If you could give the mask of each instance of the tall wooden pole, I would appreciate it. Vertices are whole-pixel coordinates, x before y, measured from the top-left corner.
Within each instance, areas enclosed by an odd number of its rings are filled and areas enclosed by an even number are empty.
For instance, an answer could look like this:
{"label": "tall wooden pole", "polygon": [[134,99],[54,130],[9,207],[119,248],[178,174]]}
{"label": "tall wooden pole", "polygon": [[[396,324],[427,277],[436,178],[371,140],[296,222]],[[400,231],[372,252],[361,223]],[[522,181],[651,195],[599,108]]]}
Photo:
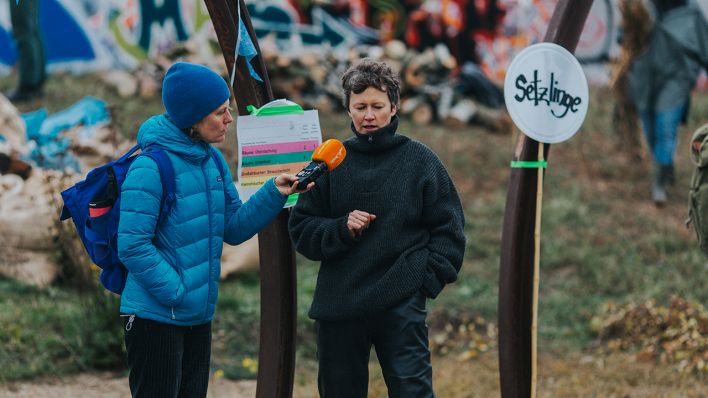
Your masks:
{"label": "tall wooden pole", "polygon": [[[498,312],[500,376],[502,398],[526,398],[535,396],[535,377],[536,373],[534,308],[537,298],[534,294],[534,259],[540,256],[538,243],[534,238],[540,219],[537,215],[541,205],[539,192],[541,188],[542,175],[537,169],[521,168],[512,168],[511,172],[503,225],[501,248]],[[573,53],[577,44],[586,19],[592,5],[592,0],[560,0],[554,11],[544,41],[558,44]],[[551,145],[540,143],[522,134],[519,138],[514,156],[514,161],[539,161],[547,158]]]}
{"label": "tall wooden pole", "polygon": [[[261,284],[261,311],[258,374],[256,398],[292,398],[295,360],[296,302],[295,254],[287,231],[288,211],[282,210],[273,222],[259,233],[260,276]],[[274,99],[265,66],[244,0],[205,0],[229,73],[233,70],[238,23],[239,7],[241,19],[259,55],[250,62],[264,82],[259,82],[251,76],[244,57],[237,57],[233,89],[239,115],[249,114],[245,107],[252,105],[259,107]]]}

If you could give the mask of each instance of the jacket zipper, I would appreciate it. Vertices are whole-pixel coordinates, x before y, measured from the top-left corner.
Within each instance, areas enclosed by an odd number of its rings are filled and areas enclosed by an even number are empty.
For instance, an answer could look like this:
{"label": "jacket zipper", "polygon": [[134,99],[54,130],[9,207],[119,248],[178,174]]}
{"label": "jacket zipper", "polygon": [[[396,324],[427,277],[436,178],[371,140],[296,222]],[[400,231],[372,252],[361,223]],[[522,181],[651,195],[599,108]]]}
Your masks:
{"label": "jacket zipper", "polygon": [[[180,278],[181,283],[185,284],[184,283],[184,278],[181,269],[178,264],[177,268],[176,266],[176,271],[178,275]],[[176,318],[174,308],[174,306],[172,306],[171,309],[171,316],[174,321]]]}
{"label": "jacket zipper", "polygon": [[127,331],[129,331],[133,328],[132,327],[135,317],[135,315],[134,314],[130,315],[124,314],[119,315],[122,317],[129,317],[128,321],[125,327],[126,332]]}

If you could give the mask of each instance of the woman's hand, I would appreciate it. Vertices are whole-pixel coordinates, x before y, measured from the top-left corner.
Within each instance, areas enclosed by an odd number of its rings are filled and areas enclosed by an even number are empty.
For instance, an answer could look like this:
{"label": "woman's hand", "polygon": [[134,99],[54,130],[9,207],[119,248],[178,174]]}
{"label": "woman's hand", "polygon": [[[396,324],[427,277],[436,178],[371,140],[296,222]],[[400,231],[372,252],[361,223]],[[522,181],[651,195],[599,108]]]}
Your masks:
{"label": "woman's hand", "polygon": [[298,184],[297,177],[293,175],[289,174],[280,174],[274,181],[276,186],[282,195],[287,196],[296,193],[301,193],[309,191],[316,184],[313,182],[309,183],[307,187],[303,190],[298,190]]}
{"label": "woman's hand", "polygon": [[347,221],[347,227],[349,232],[352,237],[357,237],[361,235],[365,229],[369,227],[370,223],[376,219],[376,215],[372,214],[359,210],[355,210],[349,213]]}

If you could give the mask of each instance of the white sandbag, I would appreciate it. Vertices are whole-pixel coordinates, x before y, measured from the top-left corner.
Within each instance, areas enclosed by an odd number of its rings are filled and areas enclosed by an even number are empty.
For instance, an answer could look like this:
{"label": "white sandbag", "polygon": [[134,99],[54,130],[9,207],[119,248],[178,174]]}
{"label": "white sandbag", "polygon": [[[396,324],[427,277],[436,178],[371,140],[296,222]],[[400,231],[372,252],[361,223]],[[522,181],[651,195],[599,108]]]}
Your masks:
{"label": "white sandbag", "polygon": [[8,174],[6,175],[0,175],[0,202],[4,200],[11,200],[9,199],[15,197],[24,189],[24,180],[20,176],[13,174]]}
{"label": "white sandbag", "polygon": [[241,244],[236,246],[224,245],[221,260],[221,280],[233,274],[241,272],[254,271],[259,270],[259,248],[257,235]]}
{"label": "white sandbag", "polygon": [[[45,250],[51,249],[55,246],[56,226],[56,219],[59,213],[54,199],[51,194],[47,192],[46,177],[44,171],[38,171],[22,184],[19,190],[15,184],[12,191],[4,192],[0,198],[0,240],[5,246],[24,249]],[[2,178],[3,183],[15,178],[5,174]]]}
{"label": "white sandbag", "polygon": [[463,99],[454,105],[450,110],[446,122],[447,122],[453,125],[464,125],[470,122],[477,112],[477,107],[473,100],[467,99]]}
{"label": "white sandbag", "polygon": [[8,145],[3,145],[3,153],[11,154],[14,152],[23,154],[27,153],[26,140],[25,124],[20,115],[17,109],[4,95],[0,94],[0,126],[2,126],[2,130],[0,132],[7,140],[6,144],[9,144],[9,150],[5,150]]}
{"label": "white sandbag", "polygon": [[23,283],[43,288],[48,286],[55,281],[60,272],[60,268],[55,261],[51,252],[41,251],[30,251],[11,248],[4,245],[0,247],[0,275]]}
{"label": "white sandbag", "polygon": [[120,97],[125,98],[134,96],[138,89],[138,83],[136,78],[129,72],[122,70],[113,69],[103,73],[100,75],[103,81],[110,86],[116,89]]}

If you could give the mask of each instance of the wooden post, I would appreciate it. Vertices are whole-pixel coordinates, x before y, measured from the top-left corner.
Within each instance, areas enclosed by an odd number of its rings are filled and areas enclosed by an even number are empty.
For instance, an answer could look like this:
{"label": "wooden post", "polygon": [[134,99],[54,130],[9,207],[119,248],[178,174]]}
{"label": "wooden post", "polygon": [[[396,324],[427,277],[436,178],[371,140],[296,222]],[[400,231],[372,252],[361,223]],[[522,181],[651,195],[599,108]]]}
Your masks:
{"label": "wooden post", "polygon": [[[501,384],[501,394],[503,398],[525,398],[535,396],[535,385],[532,381],[536,373],[535,367],[533,319],[534,315],[534,261],[538,247],[534,238],[537,224],[537,207],[542,206],[537,196],[540,190],[538,169],[522,168],[512,168],[503,223],[500,266],[498,313],[500,378]],[[558,44],[572,53],[575,49],[593,0],[560,0],[554,11],[544,41]],[[540,143],[522,134],[519,138],[514,156],[515,161],[536,161],[548,158],[550,145]]]}
{"label": "wooden post", "polygon": [[[259,233],[260,276],[261,284],[261,311],[258,372],[256,398],[292,398],[295,360],[296,304],[295,254],[287,231],[288,211],[282,210],[273,222]],[[245,106],[252,105],[259,107],[274,99],[265,66],[244,0],[205,0],[229,73],[234,65],[239,8],[241,18],[259,55],[252,62],[252,66],[264,82],[259,82],[251,77],[244,57],[237,57],[233,89],[239,115],[249,114]]]}

